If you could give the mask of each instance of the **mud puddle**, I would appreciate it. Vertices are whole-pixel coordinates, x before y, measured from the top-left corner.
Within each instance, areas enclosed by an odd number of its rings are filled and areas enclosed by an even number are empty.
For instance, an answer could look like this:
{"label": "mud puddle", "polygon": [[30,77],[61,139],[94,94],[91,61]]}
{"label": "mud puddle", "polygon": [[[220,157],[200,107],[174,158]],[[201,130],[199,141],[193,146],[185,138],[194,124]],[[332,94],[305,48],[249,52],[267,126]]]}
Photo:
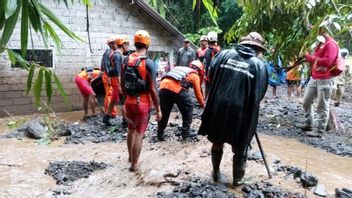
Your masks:
{"label": "mud puddle", "polygon": [[[58,194],[62,195],[69,194],[73,197],[97,194],[104,197],[156,197],[158,192],[172,193],[175,189],[175,184],[181,185],[190,181],[194,178],[201,178],[206,181],[210,181],[211,163],[209,152],[211,146],[204,137],[198,142],[182,142],[170,140],[159,143],[153,143],[145,140],[141,156],[141,171],[137,173],[130,173],[126,146],[126,142],[109,143],[63,144],[59,143],[43,146],[35,144],[32,140],[26,139],[20,141],[13,139],[0,140],[0,185],[4,188],[0,188],[0,197],[30,196],[51,197]],[[309,171],[319,179],[319,184],[325,185],[327,193],[332,196],[335,192],[335,188],[347,188],[352,185],[351,159],[336,156],[305,145],[293,140],[271,136],[261,135],[260,137],[269,163],[279,160],[284,164],[296,166]],[[87,178],[83,178],[73,182],[69,188],[60,189],[55,180],[51,176],[44,174],[44,170],[54,161],[81,161],[88,162],[93,161],[102,162],[112,165],[103,170],[94,172]],[[305,193],[305,189],[291,177],[286,178],[287,172],[277,172],[273,179],[268,180],[266,171],[262,161],[248,161],[246,177],[253,177],[257,183],[270,182],[273,187],[281,189],[286,192],[299,193]],[[230,183],[232,180],[232,155],[230,147],[226,145],[221,169]],[[229,188],[228,192],[233,194],[237,197],[243,197],[242,188],[234,189]],[[309,189],[306,194],[312,198],[314,189]],[[257,150],[257,146],[253,144],[253,152]]]}
{"label": "mud puddle", "polygon": [[298,100],[294,99],[288,101],[284,92],[286,90],[281,87],[278,91],[281,97],[273,99],[269,90],[267,94],[267,98],[262,101],[258,127],[258,132],[273,135],[297,139],[301,142],[324,150],[337,155],[342,156],[352,157],[352,103],[348,103],[344,102],[341,107],[331,107],[335,109],[339,122],[343,125],[343,130],[330,132],[326,132],[322,138],[314,138],[308,137],[298,128],[294,125],[303,121],[304,115],[303,106]]}

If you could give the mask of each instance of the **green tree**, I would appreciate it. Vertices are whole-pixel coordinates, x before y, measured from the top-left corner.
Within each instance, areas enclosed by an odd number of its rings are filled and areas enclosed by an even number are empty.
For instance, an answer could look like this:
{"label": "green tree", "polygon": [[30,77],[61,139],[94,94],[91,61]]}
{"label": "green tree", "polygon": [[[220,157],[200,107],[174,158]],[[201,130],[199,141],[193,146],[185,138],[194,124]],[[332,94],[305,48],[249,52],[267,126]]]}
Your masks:
{"label": "green tree", "polygon": [[319,25],[324,24],[327,26],[333,36],[339,41],[341,46],[351,46],[352,22],[352,5],[349,0],[299,0],[291,1],[285,0],[281,1],[273,0],[237,0],[238,5],[243,9],[243,13],[240,19],[236,21],[230,30],[225,34],[225,38],[228,43],[237,41],[239,37],[244,35],[252,31],[256,31],[264,35],[267,41],[269,46],[275,50],[272,56],[275,57],[280,54],[286,61],[296,56],[301,56],[305,51],[309,50],[311,45],[315,40]]}

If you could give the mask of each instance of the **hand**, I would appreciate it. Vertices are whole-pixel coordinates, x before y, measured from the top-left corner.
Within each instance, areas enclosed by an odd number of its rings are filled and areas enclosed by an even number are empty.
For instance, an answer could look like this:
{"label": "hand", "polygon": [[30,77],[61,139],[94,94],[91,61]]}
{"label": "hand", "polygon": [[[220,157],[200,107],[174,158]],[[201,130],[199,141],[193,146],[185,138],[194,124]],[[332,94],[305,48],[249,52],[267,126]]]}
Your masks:
{"label": "hand", "polygon": [[160,121],[162,117],[162,115],[161,111],[157,111],[156,119],[154,120],[159,121]]}

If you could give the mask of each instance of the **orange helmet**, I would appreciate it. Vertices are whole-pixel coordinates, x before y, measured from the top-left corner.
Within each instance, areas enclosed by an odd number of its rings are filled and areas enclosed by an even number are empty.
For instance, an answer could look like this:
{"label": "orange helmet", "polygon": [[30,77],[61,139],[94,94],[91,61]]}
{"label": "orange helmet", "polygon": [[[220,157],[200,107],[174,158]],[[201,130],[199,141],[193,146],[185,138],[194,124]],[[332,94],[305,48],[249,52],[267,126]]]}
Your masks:
{"label": "orange helmet", "polygon": [[115,40],[115,44],[119,46],[123,45],[125,43],[129,43],[129,39],[126,37],[116,37]]}
{"label": "orange helmet", "polygon": [[110,36],[107,40],[107,44],[108,46],[111,42],[115,41],[116,36]]}
{"label": "orange helmet", "polygon": [[200,73],[198,74],[202,74],[204,70],[204,66],[202,62],[198,60],[194,60],[190,63],[190,67],[194,68]]}
{"label": "orange helmet", "polygon": [[148,32],[143,30],[139,30],[135,33],[134,38],[134,43],[138,43],[148,46],[150,45],[150,36]]}

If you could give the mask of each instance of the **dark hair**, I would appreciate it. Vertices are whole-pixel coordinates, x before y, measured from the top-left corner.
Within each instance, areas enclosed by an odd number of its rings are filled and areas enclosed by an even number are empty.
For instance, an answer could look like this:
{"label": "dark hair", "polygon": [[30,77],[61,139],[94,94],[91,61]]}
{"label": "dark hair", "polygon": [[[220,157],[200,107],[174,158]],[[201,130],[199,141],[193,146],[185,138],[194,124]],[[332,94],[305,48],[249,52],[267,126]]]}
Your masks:
{"label": "dark hair", "polygon": [[212,45],[216,44],[216,41],[208,41],[208,44]]}
{"label": "dark hair", "polygon": [[137,50],[144,49],[142,48],[147,49],[147,46],[145,44],[139,43],[135,43],[134,45]]}

